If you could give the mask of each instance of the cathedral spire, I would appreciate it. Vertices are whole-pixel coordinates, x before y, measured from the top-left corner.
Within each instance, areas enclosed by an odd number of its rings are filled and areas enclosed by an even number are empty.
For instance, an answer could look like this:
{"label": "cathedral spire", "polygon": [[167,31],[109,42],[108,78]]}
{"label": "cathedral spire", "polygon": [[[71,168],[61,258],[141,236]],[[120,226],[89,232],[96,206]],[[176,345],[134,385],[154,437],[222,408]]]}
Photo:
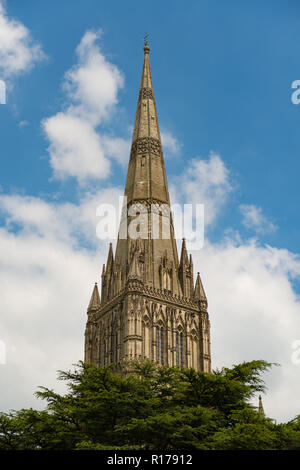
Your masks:
{"label": "cathedral spire", "polygon": [[144,60],[138,100],[136,111],[136,115],[132,139],[131,151],[125,193],[128,199],[128,203],[133,200],[149,199],[152,198],[160,201],[169,204],[169,196],[163,156],[160,132],[156,107],[151,73],[149,56],[150,48],[146,39],[144,50]]}
{"label": "cathedral spire", "polygon": [[[177,295],[181,295],[181,289],[178,277],[174,275],[178,265],[178,256],[170,207],[170,201],[163,154],[152,80],[149,57],[150,47],[146,38],[144,48],[144,59],[134,126],[125,191],[125,196],[127,200],[127,211],[133,206],[142,205],[146,215],[146,236],[143,250],[140,254],[143,260],[140,266],[141,276],[148,285],[158,288],[165,284],[160,277],[160,261],[164,252],[167,251],[170,267],[173,263],[174,268],[169,268],[169,276],[174,277],[174,281],[167,283],[173,286],[171,290]],[[131,261],[131,245],[136,241],[128,237],[126,240],[120,237],[117,242],[116,255],[120,261],[121,266],[126,266],[125,280],[129,272]],[[153,234],[151,225],[153,212],[154,210],[157,223],[156,227],[159,226],[158,236]],[[170,233],[165,237],[162,233],[162,227],[166,227]]]}
{"label": "cathedral spire", "polygon": [[120,226],[115,255],[110,244],[107,262],[102,273],[101,307],[97,285],[95,286],[89,307],[85,338],[85,361],[102,367],[113,362],[122,367],[123,362],[148,358],[161,364],[178,367],[189,367],[206,372],[210,372],[210,326],[207,309],[207,302],[199,274],[194,287],[192,258],[188,256],[185,239],[182,243],[181,262],[179,263],[167,182],[150,66],[150,49],[146,35],[144,47],[144,59],[134,126]]}

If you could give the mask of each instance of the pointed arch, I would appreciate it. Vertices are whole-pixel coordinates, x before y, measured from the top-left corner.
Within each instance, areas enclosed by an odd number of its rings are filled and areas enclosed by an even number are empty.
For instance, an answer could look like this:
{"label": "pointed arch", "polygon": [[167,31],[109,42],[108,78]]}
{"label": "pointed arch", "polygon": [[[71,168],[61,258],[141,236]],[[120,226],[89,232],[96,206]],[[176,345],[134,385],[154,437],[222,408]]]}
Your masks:
{"label": "pointed arch", "polygon": [[184,343],[184,339],[185,335],[184,334],[184,329],[183,327],[180,323],[177,328],[176,335],[176,366],[179,367],[183,367],[184,365],[185,347]]}
{"label": "pointed arch", "polygon": [[193,328],[190,335],[190,345],[191,363],[191,367],[192,367],[196,370],[198,370],[199,366],[199,338],[197,333],[195,329]]}
{"label": "pointed arch", "polygon": [[163,365],[165,364],[165,358],[166,340],[166,336],[165,332],[164,323],[162,319],[161,319],[157,322],[156,327],[156,361]]}
{"label": "pointed arch", "polygon": [[119,363],[120,357],[120,332],[119,328],[116,328],[114,336],[114,361],[117,363]]}
{"label": "pointed arch", "polygon": [[147,358],[146,357],[150,358],[151,356],[151,344],[150,325],[151,325],[149,316],[148,315],[144,315],[142,322],[142,352],[143,358]]}

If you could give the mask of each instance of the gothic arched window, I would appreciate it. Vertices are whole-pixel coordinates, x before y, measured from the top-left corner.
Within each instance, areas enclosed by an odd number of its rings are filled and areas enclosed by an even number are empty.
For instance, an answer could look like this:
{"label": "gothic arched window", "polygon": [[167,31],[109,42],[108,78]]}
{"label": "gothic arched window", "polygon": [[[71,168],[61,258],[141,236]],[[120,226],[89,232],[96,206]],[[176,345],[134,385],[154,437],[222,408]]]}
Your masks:
{"label": "gothic arched window", "polygon": [[162,366],[164,363],[164,332],[162,327],[161,326],[160,333],[160,359]]}
{"label": "gothic arched window", "polygon": [[180,330],[180,332],[176,332],[176,365],[179,366],[183,366],[184,364],[184,357],[183,338],[183,334]]}
{"label": "gothic arched window", "polygon": [[189,276],[187,276],[186,279],[186,295],[187,297],[191,297],[191,280]]}
{"label": "gothic arched window", "polygon": [[145,316],[143,321],[142,328],[143,348],[143,357],[146,357],[151,358],[150,336],[150,327],[149,318]]}
{"label": "gothic arched window", "polygon": [[168,272],[168,283],[167,288],[170,292],[171,291],[173,290],[172,275],[172,270],[171,270],[169,271]]}
{"label": "gothic arched window", "polygon": [[103,362],[105,366],[107,363],[107,341],[108,340],[104,339],[104,358]]}
{"label": "gothic arched window", "polygon": [[179,334],[180,333],[176,332],[176,366],[179,366]]}
{"label": "gothic arched window", "polygon": [[156,328],[156,358],[157,362],[160,362],[163,366],[164,362],[164,351],[165,343],[164,332],[163,327],[158,325]]}
{"label": "gothic arched window", "polygon": [[183,346],[183,334],[181,331],[179,337],[180,354],[180,365],[183,366],[184,364]]}
{"label": "gothic arched window", "polygon": [[163,277],[162,288],[165,289],[167,288],[167,271],[166,273],[165,269],[163,269]]}
{"label": "gothic arched window", "polygon": [[115,357],[117,364],[119,361],[119,336],[118,331],[116,331],[115,340]]}
{"label": "gothic arched window", "polygon": [[195,335],[194,331],[191,337],[191,364],[193,368],[197,369],[198,367],[198,343],[196,333]]}

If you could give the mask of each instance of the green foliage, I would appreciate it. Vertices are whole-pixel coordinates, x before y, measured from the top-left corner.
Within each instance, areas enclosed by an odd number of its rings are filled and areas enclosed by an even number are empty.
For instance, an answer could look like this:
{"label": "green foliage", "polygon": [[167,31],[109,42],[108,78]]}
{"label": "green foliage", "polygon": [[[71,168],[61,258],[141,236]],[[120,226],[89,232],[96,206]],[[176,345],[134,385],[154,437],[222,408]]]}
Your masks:
{"label": "green foliage", "polygon": [[79,362],[74,371],[59,371],[59,380],[67,381],[68,391],[64,396],[42,386],[36,395],[48,403],[45,411],[36,411],[32,409],[0,414],[0,450],[31,449],[63,450],[68,449],[88,449],[99,450],[112,449],[199,450],[216,449],[269,449],[300,448],[300,417],[286,425],[276,425],[269,419],[263,416],[249,404],[249,399],[259,392],[265,391],[261,374],[273,365],[264,361],[251,361],[209,373],[197,372],[192,369],[161,367],[147,360],[141,363],[128,364],[126,368],[118,372],[111,366],[101,368]]}

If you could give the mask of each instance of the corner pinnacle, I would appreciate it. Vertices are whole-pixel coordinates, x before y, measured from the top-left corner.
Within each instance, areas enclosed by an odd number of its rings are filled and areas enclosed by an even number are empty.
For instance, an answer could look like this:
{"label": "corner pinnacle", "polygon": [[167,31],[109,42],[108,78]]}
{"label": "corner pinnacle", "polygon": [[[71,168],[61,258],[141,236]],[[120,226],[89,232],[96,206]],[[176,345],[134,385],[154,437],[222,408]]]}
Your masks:
{"label": "corner pinnacle", "polygon": [[98,289],[97,282],[96,282],[94,286],[94,287],[90,301],[88,308],[88,312],[96,310],[101,306],[100,298]]}
{"label": "corner pinnacle", "polygon": [[263,406],[262,399],[261,395],[259,395],[259,403],[258,412],[262,415],[264,416],[265,415]]}

